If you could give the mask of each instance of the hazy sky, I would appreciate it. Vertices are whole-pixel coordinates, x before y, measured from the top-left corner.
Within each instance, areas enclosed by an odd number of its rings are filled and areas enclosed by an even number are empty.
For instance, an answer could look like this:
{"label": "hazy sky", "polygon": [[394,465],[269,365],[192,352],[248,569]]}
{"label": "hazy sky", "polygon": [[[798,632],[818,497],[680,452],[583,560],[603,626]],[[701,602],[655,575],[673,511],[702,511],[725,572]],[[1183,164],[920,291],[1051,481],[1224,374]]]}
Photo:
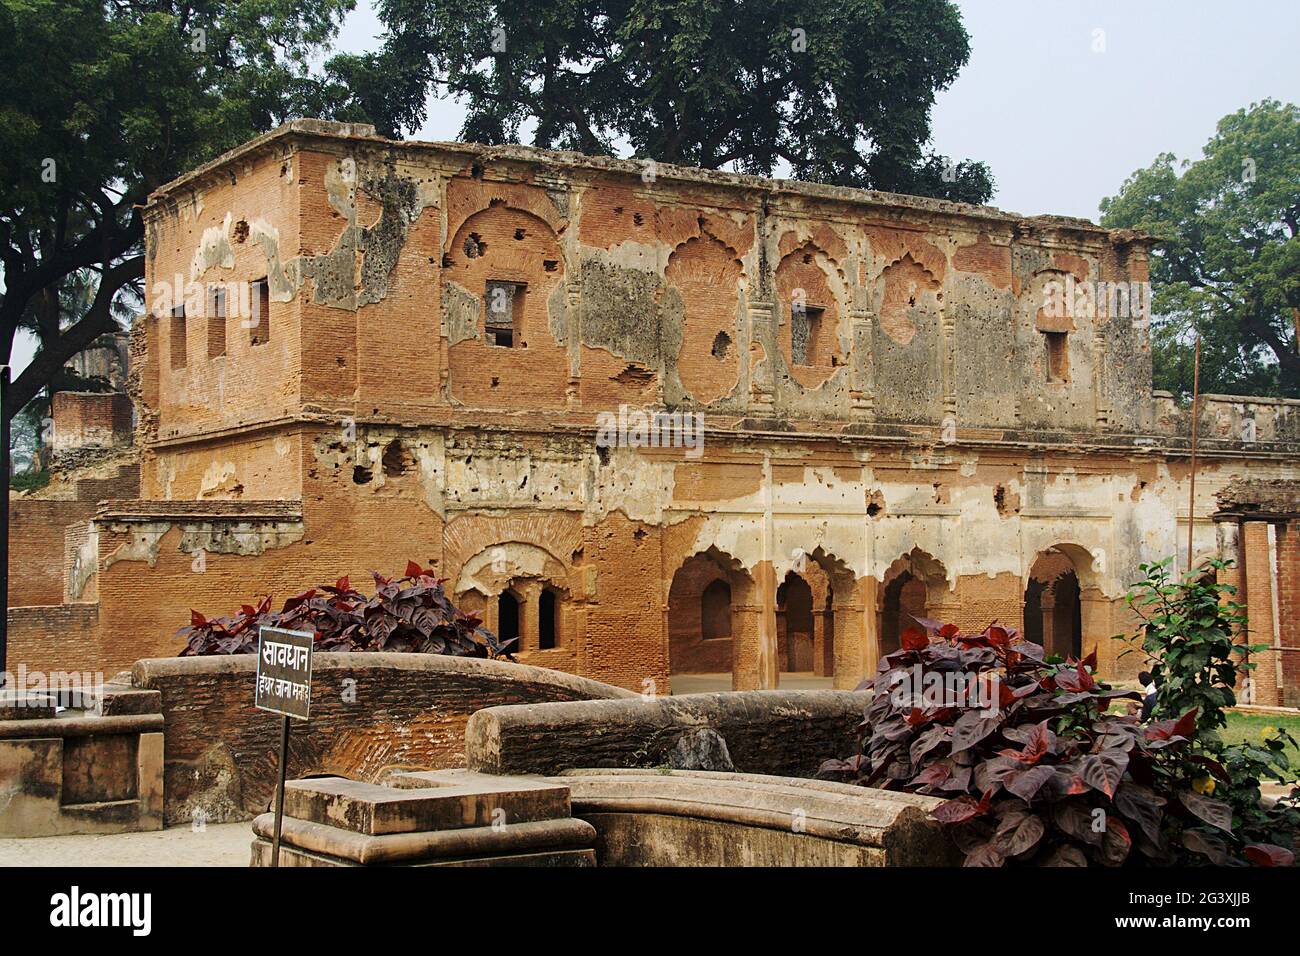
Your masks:
{"label": "hazy sky", "polygon": [[[988,162],[998,183],[993,205],[1027,214],[1051,213],[1096,219],[1099,200],[1118,191],[1126,176],[1168,150],[1182,158],[1198,156],[1220,117],[1265,97],[1300,103],[1300,1],[1290,0],[957,0],[971,41],[971,58],[951,88],[939,94],[933,117],[933,141],[938,152]],[[340,44],[350,50],[374,49],[383,30],[367,0],[360,0],[341,33]],[[431,106],[429,120],[416,138],[455,139],[464,111],[452,101],[441,101]]]}
{"label": "hazy sky", "polygon": [[[1168,150],[1183,158],[1197,158],[1220,117],[1266,97],[1300,103],[1300,1],[1291,0],[957,0],[971,39],[972,57],[951,88],[939,94],[933,118],[933,145],[942,154],[988,162],[998,183],[993,205],[1027,214],[1051,213],[1096,219],[1099,200],[1116,193],[1126,176]],[[376,48],[382,27],[367,0],[360,0],[341,31],[339,46],[352,52]],[[418,139],[455,139],[464,113],[454,101],[435,102]],[[14,345],[15,375],[30,360],[31,340]]]}

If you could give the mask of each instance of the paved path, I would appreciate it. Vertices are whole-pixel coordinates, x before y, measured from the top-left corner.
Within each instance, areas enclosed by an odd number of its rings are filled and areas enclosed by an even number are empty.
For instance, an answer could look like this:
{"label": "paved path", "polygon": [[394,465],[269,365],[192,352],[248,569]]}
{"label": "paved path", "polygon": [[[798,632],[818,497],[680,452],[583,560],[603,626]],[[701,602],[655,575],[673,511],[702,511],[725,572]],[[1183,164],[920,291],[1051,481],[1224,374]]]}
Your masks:
{"label": "paved path", "polygon": [[252,837],[251,821],[246,822],[209,825],[202,832],[196,832],[188,825],[157,831],[101,835],[80,835],[22,839],[0,839],[0,867],[67,866],[85,867],[102,866],[225,866],[248,867]]}

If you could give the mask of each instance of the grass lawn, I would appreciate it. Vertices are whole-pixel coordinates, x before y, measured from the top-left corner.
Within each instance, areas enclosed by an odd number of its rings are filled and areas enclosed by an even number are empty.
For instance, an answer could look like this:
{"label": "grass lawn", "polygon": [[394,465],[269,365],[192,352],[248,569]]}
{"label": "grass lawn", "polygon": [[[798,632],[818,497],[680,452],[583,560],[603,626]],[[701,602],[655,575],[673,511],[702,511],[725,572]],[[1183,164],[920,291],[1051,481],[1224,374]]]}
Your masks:
{"label": "grass lawn", "polygon": [[[1220,732],[1225,744],[1244,743],[1260,744],[1262,740],[1262,731],[1266,728],[1282,728],[1300,741],[1300,716],[1289,716],[1270,714],[1249,714],[1231,711],[1227,715],[1227,727]],[[1294,779],[1300,767],[1300,750],[1290,747],[1286,753],[1291,767],[1290,773]]]}
{"label": "grass lawn", "polygon": [[[1249,714],[1230,710],[1227,714],[1227,726],[1219,733],[1226,744],[1248,743],[1258,745],[1262,744],[1262,731],[1266,728],[1283,728],[1293,737],[1300,741],[1300,716],[1265,714]],[[1285,751],[1290,764],[1289,773],[1293,779],[1300,779],[1300,750],[1293,747]],[[1108,712],[1116,714],[1126,713],[1126,702],[1113,704]]]}

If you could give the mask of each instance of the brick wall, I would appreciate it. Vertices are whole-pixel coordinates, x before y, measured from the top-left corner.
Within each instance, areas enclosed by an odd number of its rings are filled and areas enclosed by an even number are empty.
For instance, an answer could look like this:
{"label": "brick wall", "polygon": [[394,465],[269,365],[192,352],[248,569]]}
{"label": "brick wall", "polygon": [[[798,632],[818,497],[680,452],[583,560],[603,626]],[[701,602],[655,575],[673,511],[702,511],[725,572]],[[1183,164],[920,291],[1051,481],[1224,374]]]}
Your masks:
{"label": "brick wall", "polygon": [[96,509],[96,503],[90,501],[13,498],[10,503],[9,581],[8,596],[10,607],[58,604],[64,599],[65,530],[69,525],[88,524]]}
{"label": "brick wall", "polygon": [[120,669],[104,665],[111,655],[106,653],[101,639],[99,606],[95,604],[55,604],[46,606],[10,607],[8,614],[8,634],[7,667],[11,672],[23,664],[30,671],[50,672],[75,669],[79,671],[98,672],[109,678]]}

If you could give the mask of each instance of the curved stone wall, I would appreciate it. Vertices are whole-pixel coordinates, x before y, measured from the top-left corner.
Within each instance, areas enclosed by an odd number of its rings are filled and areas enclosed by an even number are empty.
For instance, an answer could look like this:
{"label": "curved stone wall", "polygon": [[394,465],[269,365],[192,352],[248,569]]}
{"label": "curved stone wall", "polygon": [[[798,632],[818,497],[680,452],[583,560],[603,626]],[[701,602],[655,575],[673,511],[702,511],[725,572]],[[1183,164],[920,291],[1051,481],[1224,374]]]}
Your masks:
{"label": "curved stone wall", "polygon": [[[292,726],[288,778],[327,774],[375,782],[393,770],[424,770],[465,765],[465,731],[470,715],[483,707],[635,697],[626,690],[560,672],[501,661],[396,653],[320,653],[314,657],[311,720]],[[165,734],[165,820],[170,824],[200,817],[208,822],[247,819],[266,809],[274,787],[281,719],[253,706],[256,656],[248,655],[137,660],[132,671],[133,686],[160,692]]]}
{"label": "curved stone wall", "polygon": [[576,770],[551,779],[570,788],[573,816],[596,827],[596,863],[601,866],[959,866],[957,849],[929,812],[944,801],[937,798],[822,781],[743,773],[624,770]]}
{"label": "curved stone wall", "polygon": [[[469,769],[491,774],[553,774],[576,768],[627,767],[723,770],[801,777],[811,776],[824,759],[847,756],[855,749],[857,730],[870,695],[865,692],[801,690],[710,693],[668,697],[601,700],[487,708],[473,715],[466,728],[466,756]],[[725,742],[725,757],[718,738]]]}

